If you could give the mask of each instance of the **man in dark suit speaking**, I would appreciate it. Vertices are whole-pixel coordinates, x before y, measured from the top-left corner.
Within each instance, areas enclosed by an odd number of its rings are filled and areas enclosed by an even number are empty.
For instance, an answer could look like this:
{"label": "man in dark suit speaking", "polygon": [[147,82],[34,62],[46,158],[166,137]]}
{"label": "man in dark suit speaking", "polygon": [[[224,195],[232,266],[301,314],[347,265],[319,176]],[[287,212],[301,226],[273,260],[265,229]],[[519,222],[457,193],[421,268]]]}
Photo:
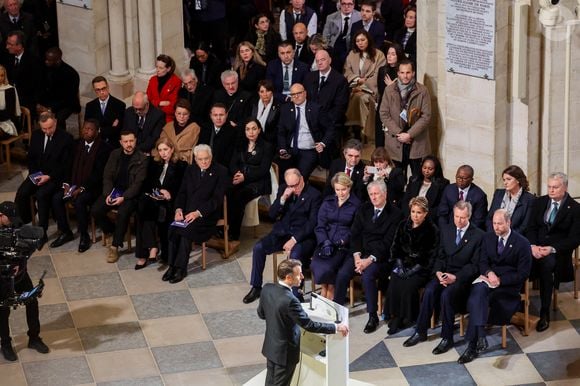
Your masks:
{"label": "man in dark suit speaking", "polygon": [[303,279],[301,264],[298,260],[289,259],[283,261],[278,265],[277,274],[279,280],[277,284],[269,283],[264,286],[257,311],[260,318],[266,320],[266,330],[262,353],[267,359],[267,372],[265,384],[270,386],[275,385],[290,385],[295,368],[299,360],[300,350],[300,331],[299,326],[308,331],[316,333],[331,334],[339,332],[344,336],[348,335],[349,329],[346,324],[321,323],[312,321],[303,309],[299,301],[293,294],[291,288],[298,286]]}

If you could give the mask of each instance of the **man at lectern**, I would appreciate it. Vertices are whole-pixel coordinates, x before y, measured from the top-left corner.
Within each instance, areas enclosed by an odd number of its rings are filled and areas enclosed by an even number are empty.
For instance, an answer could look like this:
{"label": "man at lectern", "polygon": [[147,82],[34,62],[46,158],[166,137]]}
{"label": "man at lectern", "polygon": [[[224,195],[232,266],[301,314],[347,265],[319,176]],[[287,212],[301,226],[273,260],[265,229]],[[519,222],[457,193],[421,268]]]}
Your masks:
{"label": "man at lectern", "polygon": [[303,278],[301,261],[290,259],[281,261],[277,269],[278,283],[270,283],[265,285],[262,290],[259,305],[257,311],[260,318],[266,320],[266,332],[262,352],[267,359],[267,370],[265,386],[279,386],[290,385],[295,368],[299,360],[300,350],[300,326],[308,331],[317,333],[332,334],[340,332],[344,336],[348,335],[349,329],[346,324],[321,323],[312,321],[303,309],[299,301],[292,293],[292,287],[299,286]]}

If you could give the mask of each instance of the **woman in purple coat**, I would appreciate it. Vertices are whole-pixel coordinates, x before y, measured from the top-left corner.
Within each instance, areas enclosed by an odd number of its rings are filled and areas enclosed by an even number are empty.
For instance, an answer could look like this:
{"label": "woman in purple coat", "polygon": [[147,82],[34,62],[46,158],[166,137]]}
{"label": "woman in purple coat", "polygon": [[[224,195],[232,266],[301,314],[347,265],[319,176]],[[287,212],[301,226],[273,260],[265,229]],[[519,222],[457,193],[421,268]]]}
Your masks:
{"label": "woman in purple coat", "polygon": [[322,286],[321,295],[332,300],[334,296],[334,285],[337,272],[347,254],[350,241],[350,230],[357,210],[360,205],[360,200],[354,195],[350,195],[352,181],[343,171],[335,174],[331,180],[331,184],[336,194],[325,198],[318,212],[318,221],[315,230],[318,245],[311,263],[311,268],[316,283]]}

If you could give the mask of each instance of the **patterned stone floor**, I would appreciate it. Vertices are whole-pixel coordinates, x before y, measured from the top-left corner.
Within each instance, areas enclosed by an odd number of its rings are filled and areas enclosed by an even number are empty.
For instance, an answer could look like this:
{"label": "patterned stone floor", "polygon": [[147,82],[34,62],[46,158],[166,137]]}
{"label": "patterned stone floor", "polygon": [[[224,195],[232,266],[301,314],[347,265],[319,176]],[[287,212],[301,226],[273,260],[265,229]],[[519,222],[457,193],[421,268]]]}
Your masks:
{"label": "patterned stone floor", "polygon": [[[251,249],[255,241],[252,230],[243,229],[241,251],[234,257],[224,261],[215,251],[209,250],[207,270],[201,271],[199,264],[200,250],[193,253],[187,280],[173,286],[161,281],[162,270],[155,264],[139,271],[134,271],[134,256],[125,253],[117,264],[106,264],[104,248],[98,242],[85,254],[77,254],[78,238],[56,250],[46,247],[31,258],[29,266],[34,281],[46,270],[46,289],[41,301],[42,338],[51,348],[51,354],[41,355],[27,348],[26,326],[23,308],[12,312],[11,323],[14,342],[20,361],[9,363],[0,356],[0,385],[240,385],[265,368],[265,360],[260,353],[265,326],[255,313],[256,304],[244,305],[241,300],[249,288],[248,282],[251,266]],[[465,366],[455,363],[465,346],[461,338],[457,337],[455,349],[435,358],[430,352],[438,342],[437,330],[426,343],[405,349],[401,344],[412,331],[406,330],[394,336],[386,337],[386,325],[371,335],[361,333],[367,318],[361,303],[351,310],[350,321],[352,332],[350,339],[351,377],[378,385],[521,385],[525,384],[580,385],[580,300],[574,300],[569,286],[565,286],[559,296],[559,303],[549,330],[540,334],[533,332],[525,338],[514,326],[508,329],[508,347],[501,350],[499,328],[490,331],[490,348],[484,356]],[[11,199],[22,178],[21,174],[7,172],[0,167],[0,201]],[[266,224],[258,227],[258,235],[266,234],[270,226]],[[271,264],[266,264],[265,278],[272,280]],[[537,309],[537,293],[533,293],[532,310]],[[49,237],[53,240],[55,230],[53,225],[49,230]]]}

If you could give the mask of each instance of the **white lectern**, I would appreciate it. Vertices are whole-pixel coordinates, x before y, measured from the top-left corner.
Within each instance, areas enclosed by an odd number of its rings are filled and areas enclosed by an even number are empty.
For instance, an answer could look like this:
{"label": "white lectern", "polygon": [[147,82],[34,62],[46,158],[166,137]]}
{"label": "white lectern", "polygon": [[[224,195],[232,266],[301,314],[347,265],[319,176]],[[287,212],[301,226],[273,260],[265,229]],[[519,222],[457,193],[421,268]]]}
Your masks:
{"label": "white lectern", "polygon": [[[300,360],[296,367],[291,386],[327,386],[370,385],[366,383],[349,379],[349,338],[338,334],[319,334],[306,331],[302,329],[301,342],[301,353]],[[334,323],[338,315],[341,322],[348,324],[348,309],[320,296],[317,298],[313,298],[311,303],[303,303],[302,307],[312,320],[320,322]],[[266,369],[243,385],[247,386],[261,386],[265,385]],[[325,350],[325,356],[319,355]]]}

